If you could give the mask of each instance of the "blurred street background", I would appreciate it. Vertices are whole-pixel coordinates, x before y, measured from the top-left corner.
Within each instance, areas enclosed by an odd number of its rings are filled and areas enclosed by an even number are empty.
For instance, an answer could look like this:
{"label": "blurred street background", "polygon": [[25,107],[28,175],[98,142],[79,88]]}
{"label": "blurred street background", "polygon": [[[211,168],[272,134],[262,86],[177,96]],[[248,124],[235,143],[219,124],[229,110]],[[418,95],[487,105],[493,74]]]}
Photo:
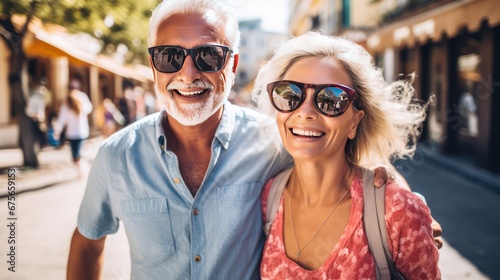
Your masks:
{"label": "blurred street background", "polygon": [[[382,70],[387,81],[404,78],[414,73],[415,98],[429,102],[427,116],[414,160],[399,160],[395,164],[413,189],[424,195],[435,219],[442,224],[446,243],[440,251],[443,279],[500,279],[500,149],[494,147],[500,140],[500,14],[496,0],[235,0],[241,33],[240,59],[230,102],[244,106],[253,107],[250,94],[257,71],[262,64],[284,40],[311,30],[320,30],[324,33],[346,37],[365,47]],[[42,0],[2,0],[0,6],[0,193],[0,279],[64,279],[69,244],[86,181],[86,174],[101,141],[115,131],[159,109],[154,93],[152,72],[148,62],[146,34],[151,10],[161,1],[157,0],[88,1]],[[62,105],[70,94],[70,83],[75,80],[79,81],[81,91],[87,95],[94,108],[88,119],[92,138],[84,143],[82,164],[79,168],[72,162],[68,144],[54,142],[52,131]],[[104,279],[129,279],[130,262],[125,234],[120,231],[107,240]],[[8,271],[10,225],[14,220],[16,224],[16,273]],[[16,177],[15,216],[9,213],[8,175],[11,167]]]}

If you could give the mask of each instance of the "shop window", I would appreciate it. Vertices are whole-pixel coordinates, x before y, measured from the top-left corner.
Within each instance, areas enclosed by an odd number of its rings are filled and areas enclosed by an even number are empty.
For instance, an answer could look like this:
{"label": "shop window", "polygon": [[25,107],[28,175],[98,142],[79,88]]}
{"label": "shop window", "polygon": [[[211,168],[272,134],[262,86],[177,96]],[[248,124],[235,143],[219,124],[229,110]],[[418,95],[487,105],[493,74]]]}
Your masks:
{"label": "shop window", "polygon": [[477,98],[481,85],[481,76],[479,72],[479,68],[481,61],[481,56],[479,53],[479,40],[478,40],[472,36],[467,36],[461,41],[459,55],[457,59],[457,63],[459,76],[459,96],[457,110],[461,119],[460,126],[458,133],[464,136],[477,137],[479,132],[478,125],[478,109]]}
{"label": "shop window", "polygon": [[436,143],[443,143],[447,137],[446,135],[445,122],[446,97],[445,92],[445,84],[442,82],[446,80],[445,74],[446,60],[444,60],[446,52],[444,45],[440,43],[431,44],[429,58],[430,58],[428,80],[429,97],[431,98],[432,102],[430,102],[428,112],[428,134],[430,139]]}
{"label": "shop window", "polygon": [[406,48],[400,51],[400,59],[401,63],[400,68],[400,73],[404,75],[405,76],[410,74],[416,71],[415,62],[415,50],[414,48],[408,49],[410,48]]}

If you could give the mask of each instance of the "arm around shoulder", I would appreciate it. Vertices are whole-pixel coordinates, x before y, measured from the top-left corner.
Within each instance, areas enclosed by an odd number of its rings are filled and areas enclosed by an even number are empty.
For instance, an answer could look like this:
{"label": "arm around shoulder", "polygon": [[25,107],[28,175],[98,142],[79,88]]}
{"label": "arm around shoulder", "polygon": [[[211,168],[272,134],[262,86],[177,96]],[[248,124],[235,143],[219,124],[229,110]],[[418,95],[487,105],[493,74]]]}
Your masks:
{"label": "arm around shoulder", "polygon": [[432,218],[428,206],[418,197],[409,191],[400,188],[394,185],[389,185],[386,191],[386,219],[390,242],[396,266],[408,279],[441,279],[438,263],[439,257],[438,249],[434,241],[433,232],[431,225]]}
{"label": "arm around shoulder", "polygon": [[83,236],[76,228],[71,241],[71,242],[67,268],[67,280],[92,279],[100,279],[103,263],[103,253],[106,236],[95,240],[89,239]]}

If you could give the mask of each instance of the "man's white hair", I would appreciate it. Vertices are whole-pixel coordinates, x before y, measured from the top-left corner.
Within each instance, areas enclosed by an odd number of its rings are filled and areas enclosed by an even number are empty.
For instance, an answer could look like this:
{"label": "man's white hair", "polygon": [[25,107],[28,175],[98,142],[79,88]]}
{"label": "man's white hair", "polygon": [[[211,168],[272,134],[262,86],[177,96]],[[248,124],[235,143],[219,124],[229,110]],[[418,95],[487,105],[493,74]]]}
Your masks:
{"label": "man's white hair", "polygon": [[213,26],[215,31],[220,31],[222,34],[215,34],[221,43],[229,46],[235,54],[238,52],[240,41],[240,34],[238,22],[234,10],[235,1],[221,0],[163,0],[156,8],[153,12],[150,20],[148,42],[148,46],[153,46],[156,41],[157,31],[161,23],[172,15],[177,14],[199,15],[203,17],[207,22]]}

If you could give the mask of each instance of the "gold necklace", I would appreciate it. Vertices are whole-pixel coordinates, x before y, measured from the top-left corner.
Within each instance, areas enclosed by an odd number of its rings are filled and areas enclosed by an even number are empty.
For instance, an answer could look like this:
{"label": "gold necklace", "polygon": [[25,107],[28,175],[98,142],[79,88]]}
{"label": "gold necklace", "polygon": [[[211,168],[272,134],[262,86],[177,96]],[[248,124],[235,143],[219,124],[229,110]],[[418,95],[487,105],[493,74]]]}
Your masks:
{"label": "gold necklace", "polygon": [[349,187],[347,190],[330,212],[326,218],[302,248],[299,246],[295,232],[293,218],[290,201],[294,190],[295,183],[294,183],[291,188],[290,197],[288,201],[288,206],[290,217],[292,229],[292,231],[294,239],[297,249],[297,262],[299,262],[300,261],[301,253],[319,232],[329,219],[335,210],[343,200],[349,191]]}

